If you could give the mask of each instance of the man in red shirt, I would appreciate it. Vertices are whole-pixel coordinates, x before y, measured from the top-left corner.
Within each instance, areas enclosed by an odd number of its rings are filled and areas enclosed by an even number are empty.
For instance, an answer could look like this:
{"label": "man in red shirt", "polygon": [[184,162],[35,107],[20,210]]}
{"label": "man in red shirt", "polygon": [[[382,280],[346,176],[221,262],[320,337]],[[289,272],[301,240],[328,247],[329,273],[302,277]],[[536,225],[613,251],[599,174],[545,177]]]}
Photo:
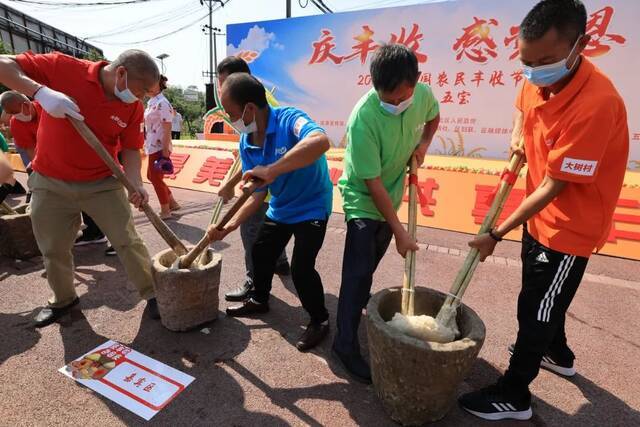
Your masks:
{"label": "man in red shirt", "polygon": [[35,237],[43,256],[49,284],[55,294],[35,318],[36,326],[44,326],[53,322],[79,302],[73,283],[73,259],[71,250],[80,225],[80,211],[87,211],[105,233],[116,250],[131,280],[136,286],[142,298],[146,299],[150,317],[159,318],[154,297],[149,253],[134,228],[130,207],[122,185],[115,179],[107,166],[77,132],[66,116],[85,121],[114,158],[119,144],[122,150],[122,162],[125,173],[138,190],[128,195],[129,202],[138,208],[149,199],[142,182],[140,149],[143,144],[143,107],[140,101],[159,82],[159,71],[152,57],[140,50],[127,50],[111,63],[105,61],[91,62],[56,53],[38,55],[28,52],[16,56],[0,55],[0,83],[33,98],[41,104],[43,110],[37,134],[37,152],[32,164],[33,172],[29,179],[29,185],[33,193],[31,215]]}

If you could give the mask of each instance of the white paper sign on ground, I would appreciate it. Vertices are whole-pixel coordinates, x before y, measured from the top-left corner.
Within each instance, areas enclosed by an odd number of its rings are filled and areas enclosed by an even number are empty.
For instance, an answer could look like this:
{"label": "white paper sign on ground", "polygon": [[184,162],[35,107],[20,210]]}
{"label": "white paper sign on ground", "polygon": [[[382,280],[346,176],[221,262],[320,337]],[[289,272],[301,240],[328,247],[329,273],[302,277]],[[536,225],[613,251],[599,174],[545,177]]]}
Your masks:
{"label": "white paper sign on ground", "polygon": [[58,371],[124,407],[145,419],[149,420],[168,404],[192,382],[194,378],[127,347],[115,341],[110,340],[87,353]]}

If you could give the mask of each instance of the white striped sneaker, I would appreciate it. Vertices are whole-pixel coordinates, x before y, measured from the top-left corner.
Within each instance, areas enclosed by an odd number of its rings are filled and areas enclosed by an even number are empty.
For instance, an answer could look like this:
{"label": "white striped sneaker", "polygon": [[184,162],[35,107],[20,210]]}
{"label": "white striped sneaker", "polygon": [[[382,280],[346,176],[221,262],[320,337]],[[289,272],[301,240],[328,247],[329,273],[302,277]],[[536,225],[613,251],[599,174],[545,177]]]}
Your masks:
{"label": "white striped sneaker", "polygon": [[530,404],[531,398],[530,394],[518,398],[506,390],[498,383],[482,389],[463,395],[459,398],[459,404],[468,412],[483,419],[490,420],[501,420],[506,419],[527,420],[532,417],[532,412]]}
{"label": "white striped sneaker", "polygon": [[[556,362],[548,355],[544,355],[541,362],[541,367],[550,371],[558,374],[565,377],[571,377],[575,375],[576,371],[572,363],[569,365],[563,365]],[[511,344],[508,349],[509,355],[513,355],[515,345]]]}

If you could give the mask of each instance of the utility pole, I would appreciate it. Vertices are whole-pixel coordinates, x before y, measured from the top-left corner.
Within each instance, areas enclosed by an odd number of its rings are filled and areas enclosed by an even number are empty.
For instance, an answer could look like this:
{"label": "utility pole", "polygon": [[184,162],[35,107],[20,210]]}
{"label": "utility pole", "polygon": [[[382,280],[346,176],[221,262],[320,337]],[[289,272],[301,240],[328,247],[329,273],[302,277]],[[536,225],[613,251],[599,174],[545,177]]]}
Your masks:
{"label": "utility pole", "polygon": [[291,0],[286,0],[286,18],[291,18]]}
{"label": "utility pole", "polygon": [[214,66],[214,60],[213,56],[214,42],[212,24],[213,0],[209,0],[209,46],[209,56],[210,62],[209,66],[210,78],[209,83],[213,86],[214,71],[215,73]]}
{"label": "utility pole", "polygon": [[209,66],[208,75],[209,79],[206,85],[205,98],[206,109],[209,110],[215,107],[214,86],[214,78],[216,74],[215,66],[217,65],[217,49],[215,41],[215,30],[219,31],[219,29],[213,27],[213,13],[214,3],[219,3],[223,8],[225,3],[223,0],[200,0],[200,4],[209,8],[209,24],[204,26],[203,31],[209,30]]}

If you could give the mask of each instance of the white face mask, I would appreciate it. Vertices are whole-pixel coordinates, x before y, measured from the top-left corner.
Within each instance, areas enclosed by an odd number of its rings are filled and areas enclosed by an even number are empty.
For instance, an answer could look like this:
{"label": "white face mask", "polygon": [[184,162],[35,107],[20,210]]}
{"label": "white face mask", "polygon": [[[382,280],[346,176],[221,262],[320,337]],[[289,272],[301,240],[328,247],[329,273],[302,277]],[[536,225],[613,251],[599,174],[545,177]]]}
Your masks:
{"label": "white face mask", "polygon": [[380,101],[380,104],[382,108],[391,114],[395,115],[399,115],[410,107],[413,101],[413,94],[412,96],[399,104],[395,105],[387,103]]}
{"label": "white face mask", "polygon": [[248,134],[253,133],[257,131],[257,124],[254,115],[254,120],[248,125],[245,124],[243,118],[246,111],[246,105],[240,118],[232,123],[232,125],[235,129],[241,133]]}
{"label": "white face mask", "polygon": [[128,104],[135,103],[138,99],[131,91],[128,87],[127,78],[127,74],[125,74],[125,90],[120,91],[117,86],[117,77],[114,86],[114,92],[115,96],[119,98],[123,102]]}

